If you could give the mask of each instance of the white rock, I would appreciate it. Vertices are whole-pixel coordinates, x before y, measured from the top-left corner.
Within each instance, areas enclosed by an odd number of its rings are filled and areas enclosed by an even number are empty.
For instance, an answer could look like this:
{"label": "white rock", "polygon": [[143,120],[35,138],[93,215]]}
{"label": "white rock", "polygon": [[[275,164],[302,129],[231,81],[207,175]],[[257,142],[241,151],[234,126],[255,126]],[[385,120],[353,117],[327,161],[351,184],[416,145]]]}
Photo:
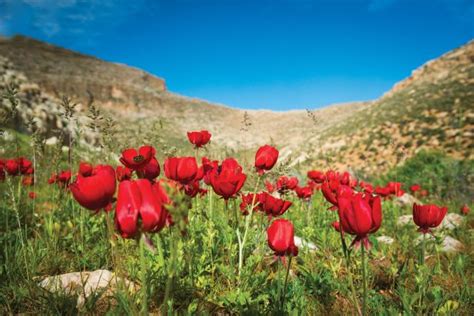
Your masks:
{"label": "white rock", "polygon": [[395,198],[395,203],[402,206],[407,206],[412,207],[414,203],[421,204],[421,202],[411,194],[406,193],[399,197]]}
{"label": "white rock", "polygon": [[299,248],[306,248],[312,251],[318,250],[318,247],[314,244],[310,242],[308,242],[297,236],[294,236],[295,245]]}
{"label": "white rock", "polygon": [[[442,252],[453,253],[462,251],[464,248],[464,244],[462,243],[458,240],[454,238],[449,236],[445,236],[442,240],[441,244],[441,248],[440,251]],[[435,236],[428,234],[426,234],[425,239],[426,237],[426,241],[431,241],[435,240]],[[420,235],[416,240],[416,244],[420,244],[422,240],[423,236],[424,235]]]}
{"label": "white rock", "polygon": [[464,249],[464,245],[460,241],[449,236],[447,236],[443,239],[442,246],[442,251],[444,252],[453,253],[462,251]]}
{"label": "white rock", "polygon": [[439,228],[445,228],[451,230],[461,225],[464,220],[464,217],[458,214],[454,213],[448,213],[443,220]]}
{"label": "white rock", "polygon": [[397,220],[397,225],[399,226],[403,226],[413,222],[413,216],[411,215],[401,215]]}
{"label": "white rock", "polygon": [[386,245],[391,245],[394,241],[395,240],[391,237],[387,236],[380,236],[376,238],[379,243],[388,244]]}
{"label": "white rock", "polygon": [[81,272],[74,272],[48,277],[39,282],[39,286],[51,292],[60,292],[69,295],[78,295],[77,306],[79,308],[83,306],[89,296],[94,293],[101,294],[108,290],[110,291],[118,287],[118,286],[123,280],[125,287],[131,290],[136,290],[137,287],[134,283],[127,280],[116,277],[113,272],[106,270],[97,270],[91,272],[87,271]]}
{"label": "white rock", "polygon": [[53,137],[48,138],[45,142],[46,145],[53,146],[57,144],[58,142],[58,138],[55,136],[51,136]]}

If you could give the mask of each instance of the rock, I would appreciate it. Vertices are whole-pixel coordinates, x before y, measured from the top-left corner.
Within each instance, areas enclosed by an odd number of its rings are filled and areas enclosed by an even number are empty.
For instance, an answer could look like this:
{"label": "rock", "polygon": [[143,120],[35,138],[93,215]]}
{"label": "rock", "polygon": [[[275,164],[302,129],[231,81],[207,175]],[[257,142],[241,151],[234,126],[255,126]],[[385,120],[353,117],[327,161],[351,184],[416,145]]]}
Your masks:
{"label": "rock", "polygon": [[408,224],[413,222],[413,216],[411,215],[401,215],[397,220],[397,225],[400,226],[404,226]]}
{"label": "rock", "polygon": [[314,244],[310,242],[308,242],[297,236],[294,237],[295,245],[299,248],[306,248],[312,251],[318,250],[318,247]]}
{"label": "rock", "polygon": [[46,145],[53,146],[57,144],[58,142],[58,138],[55,136],[51,136],[53,137],[48,138],[45,142]]}
{"label": "rock", "polygon": [[459,252],[463,250],[464,249],[464,245],[460,241],[449,236],[447,236],[443,239],[442,246],[442,250],[443,252],[452,253]]}
{"label": "rock", "polygon": [[[440,250],[441,252],[452,253],[459,252],[463,250],[465,245],[458,240],[450,236],[445,236],[442,240],[441,244],[441,248]],[[434,241],[435,239],[434,235],[427,234],[425,238],[426,238],[426,241]],[[416,244],[420,244],[421,240],[422,242],[423,235],[420,235],[416,240]]]}
{"label": "rock", "polygon": [[380,236],[376,238],[379,243],[390,245],[394,242],[394,239],[392,237],[386,236]]}
{"label": "rock", "polygon": [[77,304],[78,309],[83,306],[89,296],[93,294],[97,294],[101,295],[108,292],[108,295],[117,288],[121,282],[124,282],[124,286],[131,291],[136,291],[138,287],[134,283],[116,276],[113,272],[106,270],[97,270],[92,272],[86,271],[69,273],[48,277],[39,282],[39,286],[51,292],[60,292],[69,295],[78,295]]}
{"label": "rock", "polygon": [[412,206],[414,203],[421,204],[421,200],[420,202],[417,198],[410,194],[406,193],[399,197],[398,197],[394,200],[396,204],[400,205],[401,206],[405,206],[412,207]]}
{"label": "rock", "polygon": [[464,217],[458,214],[454,213],[448,213],[443,220],[439,228],[443,228],[451,230],[461,225],[464,220]]}

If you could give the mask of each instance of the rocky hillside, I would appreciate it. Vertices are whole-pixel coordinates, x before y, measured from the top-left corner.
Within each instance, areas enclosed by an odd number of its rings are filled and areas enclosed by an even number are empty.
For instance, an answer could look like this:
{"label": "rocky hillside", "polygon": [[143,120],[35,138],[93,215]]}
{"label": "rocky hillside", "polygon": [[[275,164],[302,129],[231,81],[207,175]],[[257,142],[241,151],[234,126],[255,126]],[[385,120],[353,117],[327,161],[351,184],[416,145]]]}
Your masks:
{"label": "rocky hillside", "polygon": [[[443,150],[454,156],[473,158],[474,112],[474,41],[424,65],[378,100],[330,106],[320,110],[279,112],[265,111],[244,111],[180,96],[167,91],[164,80],[137,69],[104,61],[31,39],[18,36],[0,40],[0,90],[13,82],[17,84],[21,110],[14,127],[25,131],[25,123],[32,118],[39,122],[48,137],[63,129],[67,132],[80,130],[89,144],[97,143],[104,131],[110,134],[113,125],[113,139],[121,146],[149,142],[158,143],[163,147],[181,147],[187,130],[207,128],[213,133],[213,147],[220,153],[252,150],[262,143],[272,143],[281,148],[282,156],[291,160],[292,165],[332,166],[370,173],[381,171],[395,165],[422,148],[434,148]],[[62,96],[69,96],[77,105],[74,123],[63,118]],[[94,127],[94,120],[102,122],[100,128]],[[8,107],[8,101],[4,99],[1,106]]]}
{"label": "rocky hillside", "polygon": [[465,45],[427,63],[414,71],[411,76],[396,85],[381,98],[359,113],[355,113],[351,118],[333,126],[322,134],[318,140],[325,145],[321,148],[331,149],[319,151],[320,157],[317,163],[323,163],[328,155],[335,165],[341,167],[351,166],[356,169],[372,173],[398,164],[422,149],[437,149],[457,158],[474,159],[474,40]]}

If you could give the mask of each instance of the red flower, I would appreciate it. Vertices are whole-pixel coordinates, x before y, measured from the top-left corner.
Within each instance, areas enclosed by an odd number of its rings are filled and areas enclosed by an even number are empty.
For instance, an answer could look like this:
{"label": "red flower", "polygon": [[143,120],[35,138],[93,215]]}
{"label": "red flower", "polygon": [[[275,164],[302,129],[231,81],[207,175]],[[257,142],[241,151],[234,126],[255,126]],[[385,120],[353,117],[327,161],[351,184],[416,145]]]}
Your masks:
{"label": "red flower", "polygon": [[277,181],[276,185],[277,189],[280,193],[284,193],[285,192],[288,190],[293,190],[297,187],[299,180],[298,182],[298,178],[294,177],[289,178],[286,176],[281,176]]}
{"label": "red flower", "polygon": [[10,159],[5,162],[5,167],[4,167],[8,174],[8,175],[13,176],[17,176],[20,171],[20,167],[16,159]]}
{"label": "red flower", "polygon": [[261,202],[263,211],[268,215],[273,216],[279,216],[285,213],[292,204],[292,202],[273,197],[273,196],[265,192],[263,192],[259,197],[260,201]]}
{"label": "red flower", "polygon": [[32,186],[34,183],[34,177],[32,176],[24,176],[22,180],[22,184],[25,186]]}
{"label": "red flower", "polygon": [[370,248],[370,244],[367,237],[368,234],[376,232],[379,228],[382,221],[381,202],[380,197],[373,197],[370,195],[360,193],[352,194],[345,193],[338,196],[338,207],[339,221],[343,231],[356,236],[352,244],[358,247],[361,241],[366,248]]}
{"label": "red flower", "polygon": [[74,197],[79,204],[87,209],[97,211],[107,206],[112,200],[116,189],[115,172],[111,166],[105,165],[97,165],[90,175],[86,176],[79,174],[74,182],[70,185],[70,189]]}
{"label": "red flower", "polygon": [[429,195],[429,191],[425,189],[424,189],[420,191],[420,196],[423,197],[427,197]]}
{"label": "red flower", "polygon": [[81,175],[86,177],[91,175],[93,171],[93,166],[89,163],[85,162],[81,162],[79,166],[79,171],[77,172]]}
{"label": "red flower", "polygon": [[412,193],[414,193],[420,190],[421,188],[422,187],[418,184],[413,184],[415,185],[410,186],[410,188],[409,188]]}
{"label": "red flower", "polygon": [[57,175],[53,173],[48,180],[48,184],[52,184],[56,182],[57,176]]}
{"label": "red flower", "polygon": [[133,170],[123,166],[117,166],[115,172],[117,180],[118,181],[120,182],[125,180],[129,180],[131,179]]}
{"label": "red flower", "polygon": [[392,194],[393,194],[398,197],[400,197],[406,193],[402,190],[402,184],[399,182],[389,182],[388,185],[388,187],[390,187]]}
{"label": "red flower", "polygon": [[211,135],[207,130],[203,130],[201,131],[197,131],[187,132],[187,135],[189,140],[195,147],[199,148],[205,145],[210,141]]}
{"label": "red flower", "polygon": [[[59,175],[57,175],[56,182],[60,184],[61,186],[66,187],[69,185],[71,178],[72,175],[71,170],[64,170],[59,173]],[[92,173],[89,174],[89,175],[90,176]]]}
{"label": "red flower", "polygon": [[274,185],[271,182],[266,180],[264,184],[268,193],[273,194],[271,193],[275,192],[275,188],[276,189]]}
{"label": "red flower", "polygon": [[425,205],[417,205],[415,202],[413,205],[413,219],[416,225],[419,226],[419,231],[423,233],[431,232],[430,228],[434,228],[440,225],[445,216],[447,212],[447,207],[439,207],[435,205],[431,204]]}
{"label": "red flower", "polygon": [[34,173],[34,172],[31,161],[23,157],[19,157],[18,159],[17,157],[17,162],[20,169],[21,174],[26,175],[28,175]]}
{"label": "red flower", "polygon": [[310,171],[308,171],[307,176],[309,178],[315,182],[320,184],[324,182],[326,178],[324,173],[320,171],[314,170]]}
{"label": "red flower", "polygon": [[375,192],[378,195],[382,197],[389,197],[390,195],[394,195],[398,197],[402,196],[405,192],[404,192],[401,187],[403,185],[399,182],[390,182],[384,187],[376,187]]}
{"label": "red flower", "polygon": [[338,194],[341,192],[347,191],[348,192],[352,192],[352,190],[349,186],[340,184],[338,177],[327,176],[327,180],[321,185],[321,190],[325,199],[334,206],[329,209],[331,210],[335,210],[338,204]]}
{"label": "red flower", "polygon": [[202,165],[203,179],[205,184],[210,185],[210,174],[213,170],[218,168],[219,164],[220,163],[216,160],[212,161],[207,158],[208,157],[203,157],[202,160]]}
{"label": "red flower", "polygon": [[335,222],[331,222],[333,223],[331,224],[334,229],[339,232],[340,232],[341,228],[340,226],[340,222],[338,221],[333,221]]}
{"label": "red flower", "polygon": [[242,201],[240,205],[240,209],[243,215],[248,215],[253,202],[254,207],[253,208],[253,212],[260,211],[262,211],[262,206],[260,202],[260,197],[261,193],[256,194],[256,195],[252,193],[245,194],[247,195],[242,194],[241,199],[242,197]]}
{"label": "red flower", "polygon": [[151,181],[152,181],[160,175],[160,166],[156,158],[152,157],[150,161],[144,167],[140,172],[142,176],[143,177]]}
{"label": "red flower", "polygon": [[156,151],[152,146],[141,146],[138,151],[132,148],[124,150],[122,153],[122,157],[120,158],[120,162],[125,166],[133,170],[139,170],[145,167],[155,155]]}
{"label": "red flower", "polygon": [[277,161],[279,154],[278,150],[277,149],[273,147],[268,145],[264,145],[257,150],[255,157],[255,166],[257,170],[257,172],[261,175],[266,171],[271,170]]}
{"label": "red flower", "polygon": [[[159,198],[159,183],[150,184],[152,183],[145,179],[141,179],[134,181],[125,180],[119,183],[118,197],[117,202],[115,220],[117,228],[124,238],[130,238],[135,236],[140,230],[146,232],[158,232],[165,226],[167,213],[162,206],[161,200]],[[141,227],[138,226],[141,222]],[[138,220],[140,216],[141,221]]]}
{"label": "red flower", "polygon": [[296,187],[295,191],[298,197],[299,198],[305,200],[309,200],[311,197],[313,193],[313,192],[312,188],[308,186],[302,187],[298,187],[300,186]]}
{"label": "red flower", "polygon": [[29,198],[32,199],[36,199],[37,195],[34,191],[32,191],[28,193]]}
{"label": "red flower", "polygon": [[201,188],[200,189],[200,185],[199,181],[195,181],[190,184],[184,186],[184,191],[186,195],[192,198],[194,198],[198,193],[202,195],[203,193],[204,195],[204,191],[206,192],[208,191]]}
{"label": "red flower", "polygon": [[246,179],[246,175],[242,172],[242,168],[234,158],[226,158],[218,168],[213,170],[210,174],[210,183],[214,190],[214,192],[224,198],[226,201],[230,198],[234,197],[240,190],[244,184]]}
{"label": "red flower", "polygon": [[267,230],[267,238],[269,247],[275,252],[275,255],[282,256],[289,255],[298,256],[298,249],[295,245],[294,238],[294,228],[293,224],[289,221],[284,219],[277,219],[271,223]]}
{"label": "red flower", "polygon": [[372,184],[362,181],[359,181],[359,186],[365,193],[369,194],[373,194],[374,192],[374,186],[373,188]]}
{"label": "red flower", "polygon": [[178,182],[184,185],[188,184],[194,181],[199,172],[195,157],[171,157],[166,160],[164,164],[164,168],[165,174],[167,178]]}
{"label": "red flower", "polygon": [[464,215],[468,215],[468,214],[470,210],[470,209],[467,204],[464,204],[460,209],[461,213]]}

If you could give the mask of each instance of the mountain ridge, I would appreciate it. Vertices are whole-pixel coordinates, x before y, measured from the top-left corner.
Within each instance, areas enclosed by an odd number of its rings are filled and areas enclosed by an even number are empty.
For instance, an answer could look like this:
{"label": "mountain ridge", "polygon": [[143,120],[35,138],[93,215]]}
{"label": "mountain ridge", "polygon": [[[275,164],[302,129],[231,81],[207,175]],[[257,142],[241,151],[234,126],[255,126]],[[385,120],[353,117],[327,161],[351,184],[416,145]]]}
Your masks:
{"label": "mountain ridge", "polygon": [[[474,133],[473,110],[474,94],[474,40],[460,47],[424,64],[378,99],[372,101],[338,104],[313,110],[294,110],[282,112],[267,110],[244,110],[184,96],[168,91],[164,80],[139,69],[105,61],[34,40],[18,36],[0,40],[0,54],[4,59],[5,66],[0,74],[0,90],[15,73],[21,74],[20,98],[30,118],[39,116],[35,109],[41,107],[42,116],[60,112],[58,105],[63,95],[71,97],[78,105],[78,114],[85,125],[87,113],[92,103],[120,124],[116,135],[132,143],[147,140],[139,138],[144,126],[154,126],[159,122],[161,141],[180,147],[187,130],[206,129],[212,132],[214,146],[224,151],[245,152],[265,143],[271,143],[281,148],[282,156],[291,161],[290,165],[306,164],[358,170],[368,173],[382,171],[401,163],[398,151],[403,147],[408,157],[423,149],[440,149],[456,157],[473,158],[473,141],[468,138]],[[451,111],[460,111],[461,118],[454,122],[429,123],[432,119]],[[48,99],[49,108],[38,104],[37,95]],[[456,135],[456,140],[460,145],[453,149],[450,138],[443,134]],[[381,163],[377,156],[383,153],[385,163]],[[389,134],[390,146],[383,141]],[[55,124],[67,127],[67,121]],[[48,121],[60,122],[59,117]],[[410,131],[405,131],[405,126],[410,126]],[[421,128],[417,131],[416,124],[420,124]]]}

